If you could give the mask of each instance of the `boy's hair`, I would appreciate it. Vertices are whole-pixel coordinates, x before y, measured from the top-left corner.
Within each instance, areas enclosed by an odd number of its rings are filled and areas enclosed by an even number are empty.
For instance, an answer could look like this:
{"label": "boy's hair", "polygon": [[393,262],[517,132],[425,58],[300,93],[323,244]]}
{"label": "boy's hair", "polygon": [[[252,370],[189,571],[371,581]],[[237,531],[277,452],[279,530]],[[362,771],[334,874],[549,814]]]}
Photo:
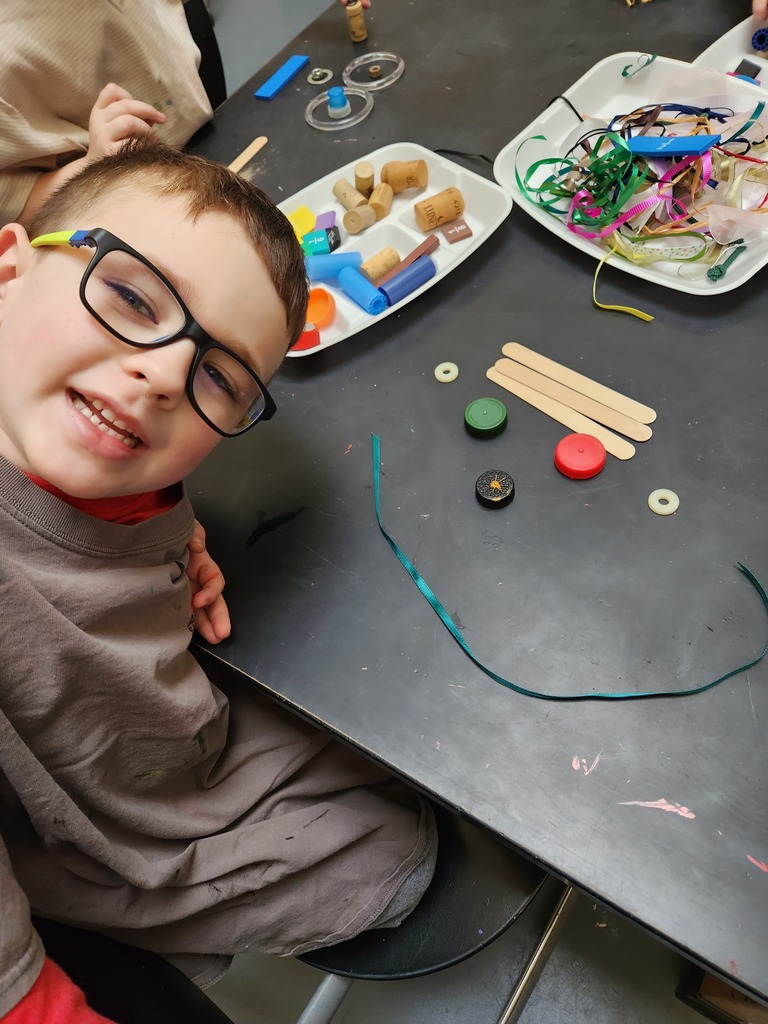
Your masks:
{"label": "boy's hair", "polygon": [[86,222],[92,206],[121,186],[139,188],[153,195],[183,198],[192,221],[207,211],[227,212],[240,225],[262,260],[286,311],[290,348],[305,328],[308,287],[303,253],[291,224],[262,190],[225,167],[209,160],[173,149],[155,140],[131,139],[115,153],[88,164],[60,186],[38,211],[30,227],[30,237],[54,231],[99,227]]}

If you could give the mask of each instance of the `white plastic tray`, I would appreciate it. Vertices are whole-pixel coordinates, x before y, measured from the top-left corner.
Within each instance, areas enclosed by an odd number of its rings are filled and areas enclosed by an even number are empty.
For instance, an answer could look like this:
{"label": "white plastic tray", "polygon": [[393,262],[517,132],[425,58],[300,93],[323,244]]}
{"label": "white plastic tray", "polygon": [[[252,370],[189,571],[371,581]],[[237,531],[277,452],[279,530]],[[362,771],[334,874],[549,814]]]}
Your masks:
{"label": "white plastic tray", "polygon": [[[358,306],[331,282],[317,282],[319,286],[331,291],[336,302],[336,313],[333,323],[320,331],[320,345],[307,350],[289,351],[288,357],[311,356],[355,334],[372,323],[400,310],[455,268],[483,243],[508,215],[512,207],[512,198],[502,187],[417,144],[398,142],[355,159],[280,203],[279,208],[287,215],[302,205],[318,215],[333,209],[343,242],[336,252],[360,251],[364,261],[388,246],[393,247],[403,259],[429,236],[416,225],[413,207],[416,202],[453,185],[460,190],[465,200],[464,219],[473,232],[469,238],[449,244],[438,228],[435,232],[441,245],[430,255],[438,270],[434,277],[409,295],[377,316],[372,316]],[[373,164],[377,184],[382,165],[387,161],[425,159],[430,179],[423,190],[411,190],[395,195],[389,215],[360,234],[348,235],[344,230],[342,221],[345,210],[334,197],[331,187],[340,178],[345,178],[354,184],[354,166],[364,160]]]}
{"label": "white plastic tray", "polygon": [[[635,52],[614,54],[599,62],[566,91],[565,95],[584,118],[593,117],[607,122],[613,115],[628,112],[641,105],[665,101],[695,101],[692,91],[700,87],[703,75],[710,93],[727,94],[736,110],[753,109],[757,101],[768,96],[764,88],[718,72],[734,70],[745,53],[741,48],[737,55],[735,41],[732,49],[724,46],[719,57],[720,69],[711,70],[711,64],[694,64],[658,56],[635,74],[622,77],[622,70],[637,63],[645,55]],[[512,195],[518,207],[563,240],[599,260],[605,256],[607,249],[600,241],[583,238],[568,229],[564,219],[548,213],[524,194],[518,185],[516,168],[521,177],[534,160],[561,154],[573,144],[579,130],[579,120],[565,102],[556,99],[540,115],[501,150],[494,163],[494,177]],[[625,272],[673,289],[698,295],[712,295],[733,289],[744,283],[768,262],[768,234],[763,233],[729,268],[727,274],[715,283],[706,277],[691,280],[677,274],[680,264],[668,260],[640,266],[614,254],[606,262]],[[736,26],[741,30],[740,43],[748,32],[743,26]],[[544,140],[525,141],[544,135]]]}
{"label": "white plastic tray", "polygon": [[764,58],[752,50],[752,38],[756,30],[765,26],[766,23],[750,17],[747,18],[717,40],[698,56],[692,63],[726,72],[734,72],[743,60],[748,60],[760,69],[757,78],[757,82],[764,85],[768,80],[768,50]]}

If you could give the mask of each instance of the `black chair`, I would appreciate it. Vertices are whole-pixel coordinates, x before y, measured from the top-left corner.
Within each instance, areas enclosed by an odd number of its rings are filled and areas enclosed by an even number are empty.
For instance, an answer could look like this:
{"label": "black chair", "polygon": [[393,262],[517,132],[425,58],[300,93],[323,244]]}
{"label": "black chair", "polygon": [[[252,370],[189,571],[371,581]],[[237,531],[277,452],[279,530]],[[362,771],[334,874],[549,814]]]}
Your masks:
{"label": "black chair", "polygon": [[[576,892],[502,845],[490,833],[441,808],[435,807],[439,838],[435,876],[415,910],[395,929],[373,929],[342,943],[303,955],[299,959],[327,973],[296,1024],[329,1024],[355,980],[404,980],[447,969],[482,951],[517,921],[516,928],[529,924],[527,940],[521,947],[531,952],[519,965],[510,965],[510,974],[518,977],[497,1024],[510,1024],[518,1018],[549,956],[561,927],[576,898]],[[536,915],[522,915],[535,899],[538,905]]]}
{"label": "black chair", "polygon": [[190,32],[201,53],[200,77],[211,104],[214,109],[226,99],[227,94],[223,64],[210,13],[204,0],[184,0],[184,9]]}
{"label": "black chair", "polygon": [[43,942],[48,956],[83,990],[92,1009],[119,1024],[232,1024],[231,1020],[184,974],[159,955],[136,948],[91,932],[34,917],[34,924]]}

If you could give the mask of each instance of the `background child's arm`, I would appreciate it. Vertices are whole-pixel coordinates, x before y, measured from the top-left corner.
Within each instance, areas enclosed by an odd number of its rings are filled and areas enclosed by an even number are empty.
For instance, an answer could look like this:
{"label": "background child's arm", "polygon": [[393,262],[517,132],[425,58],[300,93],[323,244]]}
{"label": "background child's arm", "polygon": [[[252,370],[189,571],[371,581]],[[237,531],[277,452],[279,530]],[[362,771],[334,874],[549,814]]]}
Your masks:
{"label": "background child's arm", "polygon": [[129,138],[150,134],[153,126],[166,120],[165,115],[147,103],[134,99],[127,91],[118,85],[111,83],[102,89],[92,109],[89,121],[89,147],[85,155],[53,171],[40,173],[17,220],[27,227],[43,202],[67,179],[77,172],[85,164],[115,151]]}
{"label": "background child's arm", "polygon": [[188,545],[190,554],[187,570],[192,592],[192,607],[195,628],[208,643],[216,644],[230,635],[231,628],[230,618],[226,602],[222,595],[224,584],[224,578],[220,569],[207,552],[205,530],[196,519],[193,535]]}

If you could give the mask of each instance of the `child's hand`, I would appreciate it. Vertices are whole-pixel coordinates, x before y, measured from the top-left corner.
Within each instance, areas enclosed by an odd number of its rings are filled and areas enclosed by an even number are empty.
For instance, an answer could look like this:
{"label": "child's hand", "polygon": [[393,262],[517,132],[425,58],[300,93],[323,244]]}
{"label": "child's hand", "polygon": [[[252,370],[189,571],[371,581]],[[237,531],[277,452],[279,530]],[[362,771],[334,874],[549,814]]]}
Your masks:
{"label": "child's hand", "polygon": [[230,617],[226,603],[223,597],[224,579],[220,569],[207,553],[205,531],[199,522],[195,521],[193,535],[188,544],[190,555],[187,567],[187,574],[190,582],[192,595],[192,609],[195,628],[207,642],[215,644],[229,636],[231,631]]}
{"label": "child's hand", "polygon": [[[371,0],[361,0],[361,5],[362,3],[363,8],[371,8]],[[338,0],[345,7],[349,1],[349,0]],[[755,4],[761,2],[761,0],[755,0]],[[768,0],[765,0],[765,3],[768,4]]]}
{"label": "child's hand", "polygon": [[768,0],[753,0],[752,12],[755,17],[764,20],[768,20]]}
{"label": "child's hand", "polygon": [[128,139],[149,134],[154,125],[165,122],[165,115],[147,103],[133,99],[130,93],[118,85],[111,83],[102,89],[92,109],[89,121],[89,145],[87,159],[94,160],[114,152]]}

